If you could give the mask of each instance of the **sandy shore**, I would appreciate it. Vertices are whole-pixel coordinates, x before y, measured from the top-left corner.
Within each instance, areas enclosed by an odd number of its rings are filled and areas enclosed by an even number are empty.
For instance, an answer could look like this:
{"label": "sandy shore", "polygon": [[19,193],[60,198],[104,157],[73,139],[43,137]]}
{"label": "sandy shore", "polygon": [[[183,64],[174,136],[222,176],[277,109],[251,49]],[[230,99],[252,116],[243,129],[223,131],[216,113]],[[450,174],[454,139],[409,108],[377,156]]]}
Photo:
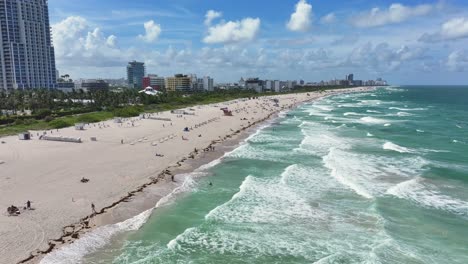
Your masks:
{"label": "sandy shore", "polygon": [[[211,105],[198,106],[185,110],[195,115],[180,115],[164,112],[152,115],[153,118],[171,119],[171,121],[136,118],[126,120],[121,124],[109,121],[88,125],[81,131],[71,128],[47,131],[47,135],[81,138],[82,143],[73,143],[39,140],[37,135],[42,135],[45,131],[32,131],[32,140],[20,141],[17,136],[1,138],[0,153],[0,206],[4,212],[0,217],[0,263],[38,263],[45,254],[59,247],[70,243],[96,227],[120,222],[151,208],[163,197],[169,194],[183,182],[178,174],[190,171],[199,166],[217,158],[236,145],[248,129],[268,119],[281,111],[318,98],[336,93],[365,91],[370,88],[354,88],[345,90],[303,94],[289,94],[271,97],[261,97],[255,100],[237,100]],[[11,204],[21,208],[20,216],[8,216],[6,210]],[[221,107],[227,107],[233,111],[233,116],[224,116]],[[33,210],[23,209],[27,200],[32,201]],[[275,106],[272,98],[279,98],[279,106]],[[212,145],[216,151],[203,151]],[[90,180],[86,183],[79,182],[83,177]],[[96,214],[92,212],[91,204],[95,205]],[[175,183],[170,178],[176,174]],[[187,127],[189,132],[182,131]]]}

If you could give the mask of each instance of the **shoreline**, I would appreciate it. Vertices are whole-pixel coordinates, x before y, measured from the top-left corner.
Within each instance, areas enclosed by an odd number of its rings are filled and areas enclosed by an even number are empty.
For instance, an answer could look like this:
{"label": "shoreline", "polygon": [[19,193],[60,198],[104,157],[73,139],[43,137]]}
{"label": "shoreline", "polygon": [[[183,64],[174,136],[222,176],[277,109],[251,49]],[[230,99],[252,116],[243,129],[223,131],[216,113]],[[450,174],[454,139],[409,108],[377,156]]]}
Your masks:
{"label": "shoreline", "polygon": [[[173,192],[183,184],[171,182],[170,178],[175,174],[176,180],[182,175],[193,172],[211,162],[222,159],[225,153],[238,147],[249,135],[258,130],[260,125],[277,117],[280,112],[287,111],[300,105],[321,99],[325,97],[339,94],[359,92],[367,92],[376,89],[368,87],[362,88],[357,88],[328,92],[324,94],[310,93],[318,96],[313,96],[307,100],[295,102],[287,107],[282,107],[260,119],[229,133],[219,139],[213,140],[206,148],[216,146],[216,151],[212,152],[191,152],[167,166],[160,173],[155,176],[151,177],[151,181],[142,184],[132,190],[118,200],[102,208],[95,214],[85,216],[75,223],[62,228],[62,236],[56,239],[52,239],[48,240],[48,247],[44,250],[37,250],[28,257],[21,260],[17,263],[39,263],[49,252],[56,252],[62,248],[72,244],[81,237],[101,227],[108,225],[116,224],[136,216],[147,211],[151,212],[158,207],[158,203]],[[265,98],[260,98],[260,100],[265,100]]]}
{"label": "shoreline", "polygon": [[[257,131],[256,127],[260,126],[264,123],[277,117],[279,113],[286,110],[282,109],[272,113],[265,118],[255,122],[250,125],[231,134],[226,135],[223,140],[215,140],[208,146],[217,146],[219,149],[214,152],[208,152],[203,155],[198,154],[194,156],[194,159],[184,158],[178,161],[180,165],[173,165],[169,166],[162,172],[158,176],[155,180],[141,186],[134,191],[130,192],[123,198],[109,206],[103,208],[94,215],[90,215],[82,219],[77,223],[67,226],[63,228],[63,236],[57,239],[52,240],[53,243],[49,243],[49,247],[46,251],[42,251],[23,260],[17,263],[39,263],[48,254],[54,251],[71,244],[87,233],[92,232],[98,228],[107,225],[111,225],[119,223],[149,211],[153,212],[158,207],[159,203],[162,199],[171,195],[176,190],[184,184],[185,180],[180,184],[171,184],[169,191],[165,196],[158,195],[151,191],[145,193],[148,188],[155,187],[158,183],[163,184],[167,184],[170,176],[176,176],[190,173],[214,161],[221,159],[225,154],[239,146],[249,135],[249,130]],[[125,211],[135,203],[142,203],[141,198],[149,199],[150,203],[153,207],[148,207],[148,204],[143,204],[139,209],[137,214],[125,214],[114,217],[111,215],[117,210]],[[311,102],[324,97],[319,97],[299,104]],[[128,199],[139,199],[138,201]],[[225,150],[219,150],[220,147]],[[190,152],[189,156],[194,154]]]}

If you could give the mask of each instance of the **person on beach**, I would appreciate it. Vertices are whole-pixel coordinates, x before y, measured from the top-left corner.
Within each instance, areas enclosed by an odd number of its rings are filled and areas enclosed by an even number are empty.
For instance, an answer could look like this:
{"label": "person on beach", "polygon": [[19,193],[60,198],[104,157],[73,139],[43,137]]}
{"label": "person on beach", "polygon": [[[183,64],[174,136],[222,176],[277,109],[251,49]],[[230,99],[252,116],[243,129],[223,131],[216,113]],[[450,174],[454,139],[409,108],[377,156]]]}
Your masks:
{"label": "person on beach", "polygon": [[91,206],[93,214],[94,214],[98,213],[96,212],[94,203],[91,203]]}
{"label": "person on beach", "polygon": [[175,178],[174,175],[171,175],[171,181],[174,182],[175,182]]}
{"label": "person on beach", "polygon": [[31,209],[31,201],[28,200],[26,203],[26,207],[27,209]]}

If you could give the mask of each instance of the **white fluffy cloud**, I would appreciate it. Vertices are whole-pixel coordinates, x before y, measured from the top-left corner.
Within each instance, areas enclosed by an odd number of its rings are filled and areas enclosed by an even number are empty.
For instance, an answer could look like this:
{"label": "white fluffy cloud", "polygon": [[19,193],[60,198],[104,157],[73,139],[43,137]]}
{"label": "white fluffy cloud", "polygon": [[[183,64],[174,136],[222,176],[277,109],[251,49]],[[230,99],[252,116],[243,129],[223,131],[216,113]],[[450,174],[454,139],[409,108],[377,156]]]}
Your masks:
{"label": "white fluffy cloud", "polygon": [[299,31],[303,32],[309,30],[311,25],[312,15],[312,5],[311,5],[305,0],[301,0],[296,4],[295,8],[295,12],[291,14],[290,19],[287,23],[286,26],[289,30],[294,31]]}
{"label": "white fluffy cloud", "polygon": [[72,16],[52,25],[52,31],[55,49],[56,58],[59,64],[63,62],[70,66],[87,65],[91,64],[97,66],[106,66],[117,61],[124,60],[122,51],[116,46],[117,38],[113,35],[105,36],[103,32],[98,28],[91,27],[87,20],[78,16]]}
{"label": "white fluffy cloud", "polygon": [[139,35],[138,37],[144,41],[150,43],[154,43],[158,38],[161,32],[161,28],[160,24],[156,24],[153,20],[151,20],[144,23],[145,33],[145,35]]}
{"label": "white fluffy cloud", "polygon": [[320,21],[323,24],[331,24],[336,22],[337,20],[336,15],[334,13],[330,13],[326,15],[321,18]]}
{"label": "white fluffy cloud", "polygon": [[465,68],[468,67],[468,52],[467,52],[463,50],[459,50],[453,52],[449,54],[446,64],[449,70],[454,71],[464,71]]}
{"label": "white fluffy cloud", "polygon": [[352,25],[359,27],[375,27],[390,24],[400,23],[409,19],[413,17],[427,15],[435,8],[431,5],[426,4],[418,5],[413,7],[407,6],[401,4],[395,3],[390,5],[389,9],[382,10],[378,8],[374,8],[370,11],[359,15],[352,18],[351,21]]}
{"label": "white fluffy cloud", "polygon": [[468,38],[468,18],[461,17],[459,18],[454,18],[445,22],[442,26],[439,31],[431,34],[425,34],[421,36],[420,41],[427,42],[434,42],[448,40],[453,40],[465,38]]}
{"label": "white fluffy cloud", "polygon": [[205,19],[204,23],[206,26],[210,26],[213,20],[217,18],[222,17],[222,13],[217,11],[211,10],[207,11],[207,12],[205,16]]}
{"label": "white fluffy cloud", "polygon": [[253,40],[257,35],[259,31],[261,22],[259,18],[245,18],[240,21],[234,21],[222,22],[216,25],[214,25],[208,28],[208,35],[202,40],[206,43],[210,44],[219,43],[230,44],[234,43],[245,42]]}

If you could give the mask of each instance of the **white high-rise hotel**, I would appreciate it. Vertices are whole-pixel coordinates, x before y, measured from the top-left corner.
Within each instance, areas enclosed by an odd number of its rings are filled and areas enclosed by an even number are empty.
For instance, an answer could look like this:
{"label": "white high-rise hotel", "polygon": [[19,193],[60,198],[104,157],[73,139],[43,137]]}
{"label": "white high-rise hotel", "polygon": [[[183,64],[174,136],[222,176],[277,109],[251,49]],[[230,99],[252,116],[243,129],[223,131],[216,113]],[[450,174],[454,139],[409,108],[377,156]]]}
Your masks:
{"label": "white high-rise hotel", "polygon": [[48,4],[47,0],[0,0],[0,32],[1,36],[0,49],[0,89],[56,88],[56,71],[54,49],[52,44],[49,21]]}

